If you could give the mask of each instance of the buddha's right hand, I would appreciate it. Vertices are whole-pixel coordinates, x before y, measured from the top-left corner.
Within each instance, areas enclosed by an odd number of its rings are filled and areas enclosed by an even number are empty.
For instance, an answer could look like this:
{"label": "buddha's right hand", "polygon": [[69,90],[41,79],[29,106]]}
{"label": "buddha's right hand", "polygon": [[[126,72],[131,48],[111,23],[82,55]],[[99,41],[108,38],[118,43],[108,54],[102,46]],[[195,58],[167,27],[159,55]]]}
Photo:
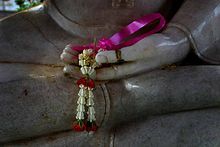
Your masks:
{"label": "buddha's right hand", "polygon": [[[99,64],[108,63],[113,65],[109,67],[101,67],[96,70],[96,80],[107,80],[123,78],[125,77],[134,75],[139,73],[148,71],[166,64],[171,64],[176,62],[182,59],[186,56],[189,51],[189,43],[184,33],[176,28],[170,27],[172,28],[168,28],[163,32],[158,34],[154,34],[150,36],[145,38],[137,43],[131,46],[121,49],[121,55],[123,60],[125,60],[125,63],[119,65],[115,64],[112,64],[117,62],[115,51],[107,51],[99,52],[96,56],[96,60]],[[65,48],[60,58],[67,64],[64,68],[64,72],[72,76],[73,77],[77,77],[81,76],[80,70],[76,68],[77,67],[73,65],[78,63],[76,56],[79,52],[71,50],[70,48]]]}

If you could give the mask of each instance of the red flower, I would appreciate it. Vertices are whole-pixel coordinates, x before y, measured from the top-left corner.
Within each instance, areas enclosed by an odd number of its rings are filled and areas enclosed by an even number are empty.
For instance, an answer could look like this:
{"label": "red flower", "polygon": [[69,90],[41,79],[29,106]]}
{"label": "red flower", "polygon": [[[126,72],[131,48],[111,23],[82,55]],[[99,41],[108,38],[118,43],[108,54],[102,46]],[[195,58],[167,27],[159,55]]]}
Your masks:
{"label": "red flower", "polygon": [[92,53],[91,56],[93,58],[97,57],[96,56],[96,53]]}
{"label": "red flower", "polygon": [[87,122],[86,130],[89,131],[87,132],[94,131],[95,132],[98,128],[98,127],[95,122],[90,123],[92,122]]}
{"label": "red flower", "polygon": [[82,79],[77,80],[77,84],[78,86],[83,85],[86,87],[87,85],[87,80],[84,78],[80,78]]}
{"label": "red flower", "polygon": [[95,84],[94,80],[90,79],[89,79],[88,83],[88,87],[91,88],[95,88]]}
{"label": "red flower", "polygon": [[88,47],[85,46],[73,45],[71,44],[70,46],[72,50],[73,50],[80,53],[85,49]]}
{"label": "red flower", "polygon": [[73,130],[77,132],[81,132],[85,130],[86,130],[86,128],[85,124],[81,122],[76,122],[78,123],[74,123],[72,127]]}

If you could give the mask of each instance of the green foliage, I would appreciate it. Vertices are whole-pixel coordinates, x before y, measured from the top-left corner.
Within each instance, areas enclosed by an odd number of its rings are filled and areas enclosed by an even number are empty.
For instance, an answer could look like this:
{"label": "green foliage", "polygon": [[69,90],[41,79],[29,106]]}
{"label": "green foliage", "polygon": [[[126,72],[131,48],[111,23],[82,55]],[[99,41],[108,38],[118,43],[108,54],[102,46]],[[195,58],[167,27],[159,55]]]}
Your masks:
{"label": "green foliage", "polygon": [[19,7],[17,11],[22,11],[30,8],[38,5],[43,1],[32,1],[28,0],[30,1],[20,0],[15,0],[16,3]]}

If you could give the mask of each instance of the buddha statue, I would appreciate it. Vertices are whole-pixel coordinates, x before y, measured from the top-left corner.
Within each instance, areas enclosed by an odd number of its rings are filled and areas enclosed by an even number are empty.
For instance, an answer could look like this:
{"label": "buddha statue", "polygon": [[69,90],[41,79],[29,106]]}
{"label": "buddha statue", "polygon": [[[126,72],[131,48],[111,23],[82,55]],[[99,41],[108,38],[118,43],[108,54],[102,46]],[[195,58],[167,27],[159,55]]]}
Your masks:
{"label": "buddha statue", "polygon": [[[91,1],[81,0],[47,0],[43,4],[0,20],[0,145],[5,146],[65,146],[69,147],[76,146],[117,146],[158,146],[162,147],[191,146],[220,146],[220,108],[220,66],[220,31],[219,27],[220,21],[220,1],[216,0],[205,1],[201,0],[187,0],[183,1],[165,0],[95,0]],[[80,75],[79,67],[73,64],[64,64],[62,60],[68,63],[76,62],[72,59],[73,54],[65,54],[60,61],[60,56],[63,52],[64,47],[68,44],[87,44],[92,42],[94,38],[109,37],[131,22],[140,17],[155,12],[159,12],[167,19],[167,26],[162,32],[151,35],[131,46],[121,49],[122,58],[126,61],[125,63],[97,69],[95,96],[95,105],[98,130],[94,132],[75,132],[70,129],[75,117],[77,96],[79,88],[75,83]],[[110,51],[104,51],[96,54],[96,60],[99,64],[116,62],[115,52]],[[175,63],[176,67],[160,68]]]}

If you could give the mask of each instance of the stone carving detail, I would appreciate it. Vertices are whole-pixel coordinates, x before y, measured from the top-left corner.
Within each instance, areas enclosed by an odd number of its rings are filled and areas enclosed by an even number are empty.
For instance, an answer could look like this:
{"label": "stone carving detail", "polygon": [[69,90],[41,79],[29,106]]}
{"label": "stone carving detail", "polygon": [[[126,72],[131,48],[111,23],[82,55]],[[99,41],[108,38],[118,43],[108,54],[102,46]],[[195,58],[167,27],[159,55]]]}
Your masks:
{"label": "stone carving detail", "polygon": [[123,7],[128,8],[133,8],[134,6],[134,0],[112,0],[112,7],[115,8],[119,8]]}

